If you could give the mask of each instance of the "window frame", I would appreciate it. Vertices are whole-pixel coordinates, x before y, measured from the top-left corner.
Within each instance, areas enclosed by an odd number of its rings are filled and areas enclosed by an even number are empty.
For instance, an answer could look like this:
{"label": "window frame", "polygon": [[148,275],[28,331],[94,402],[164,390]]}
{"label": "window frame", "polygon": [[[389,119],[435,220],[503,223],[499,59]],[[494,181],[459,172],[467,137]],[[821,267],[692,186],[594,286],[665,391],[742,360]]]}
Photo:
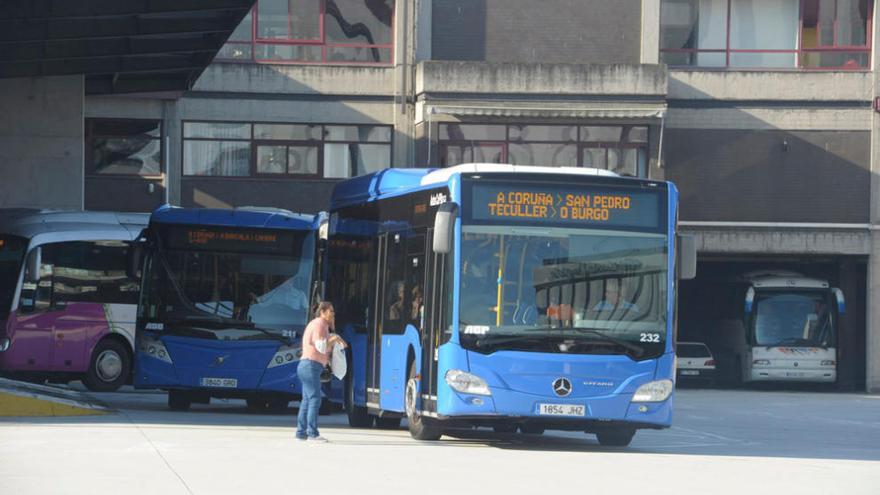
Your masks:
{"label": "window frame", "polygon": [[[645,176],[640,175],[643,171],[637,163],[638,168],[636,177],[646,178],[648,174],[647,163],[650,158],[650,125],[646,123],[633,123],[629,124],[613,123],[556,123],[552,124],[540,123],[516,123],[499,124],[505,126],[505,141],[480,139],[472,140],[461,139],[447,140],[437,137],[439,166],[444,167],[453,166],[447,164],[448,147],[452,146],[464,148],[469,148],[471,158],[460,163],[473,163],[473,148],[481,146],[497,146],[501,148],[502,156],[500,163],[509,163],[509,145],[534,144],[546,144],[564,146],[575,146],[577,154],[575,167],[584,168],[583,153],[584,149],[599,148],[604,149],[607,163],[608,149],[631,149],[642,150],[645,154]],[[574,140],[563,140],[551,141],[544,139],[533,140],[511,139],[511,127],[528,125],[567,127],[576,127],[576,135]],[[621,127],[621,137],[619,142],[605,141],[592,141],[582,140],[583,127]],[[637,126],[646,128],[648,136],[645,142],[629,142],[630,131]],[[439,124],[440,126],[455,125],[500,125],[496,123],[463,122],[448,122]],[[438,128],[438,136],[443,135],[442,129]]]}
{"label": "window frame", "polygon": [[[866,41],[864,45],[837,45],[839,19],[836,8],[840,0],[835,0],[834,27],[834,44],[807,48],[803,46],[804,17],[806,4],[810,0],[798,0],[797,46],[792,49],[741,49],[731,48],[731,24],[733,0],[724,0],[726,8],[725,28],[725,48],[662,48],[664,26],[662,16],[660,20],[660,35],[661,45],[659,49],[660,61],[677,70],[729,70],[752,71],[756,70],[769,71],[803,71],[808,72],[827,71],[867,72],[872,70],[871,64],[873,41],[873,17],[875,6],[874,0],[868,0],[868,9],[866,21]],[[832,67],[808,67],[802,65],[804,56],[810,54],[826,54],[829,53],[865,53],[868,57],[868,62],[865,66],[847,67],[845,65]],[[750,54],[748,53],[771,54],[795,54],[795,66],[769,66],[765,67],[731,66],[731,54]],[[664,53],[697,55],[702,53],[707,54],[724,54],[725,62],[723,66],[702,66],[697,64],[681,65],[663,62]]]}
{"label": "window frame", "polygon": [[[354,177],[355,170],[349,168],[349,177],[325,177],[324,148],[327,144],[384,145],[388,147],[390,160],[387,168],[393,168],[394,152],[394,126],[386,124],[296,122],[223,120],[185,119],[181,121],[180,132],[181,139],[180,156],[180,171],[182,179],[190,179],[251,180],[255,179],[270,180],[294,180],[339,181]],[[187,141],[230,142],[248,143],[249,149],[249,175],[243,176],[205,175],[185,173],[185,147]],[[293,174],[285,172],[284,174],[257,173],[257,147],[262,146],[317,146],[318,158],[317,174]],[[255,138],[255,125],[290,125],[317,126],[321,128],[321,139],[277,139]],[[186,124],[246,124],[249,128],[249,138],[222,138],[184,137]],[[362,141],[326,139],[327,132],[324,128],[334,126],[377,127],[387,128],[391,131],[388,141]]]}
{"label": "window frame", "polygon": [[[246,41],[235,40],[224,43],[223,47],[230,45],[245,45],[250,47],[250,57],[244,58],[216,58],[216,62],[233,63],[253,63],[287,65],[345,65],[391,67],[395,65],[395,48],[397,40],[396,20],[397,16],[396,2],[392,0],[391,5],[392,9],[390,30],[391,34],[391,42],[383,44],[355,43],[344,43],[328,42],[326,38],[326,0],[315,0],[320,2],[318,23],[319,33],[319,39],[276,38],[259,38],[259,0],[249,13],[251,17],[251,35],[250,40]],[[320,61],[315,61],[288,59],[274,59],[258,57],[257,48],[261,45],[320,47],[321,52]],[[375,62],[328,60],[327,53],[333,48],[349,48],[388,49],[390,55],[388,62]],[[291,16],[288,8],[288,35],[290,32]]]}
{"label": "window frame", "polygon": [[[160,119],[117,118],[109,117],[89,117],[84,119],[84,174],[86,178],[102,178],[125,179],[139,178],[146,179],[162,179],[166,171],[166,150],[164,122]],[[121,135],[97,134],[93,131],[94,124],[99,122],[146,123],[156,123],[159,129],[159,136],[151,139],[151,141],[159,141],[159,172],[155,174],[103,173],[96,173],[94,159],[94,139],[119,139],[125,137]]]}

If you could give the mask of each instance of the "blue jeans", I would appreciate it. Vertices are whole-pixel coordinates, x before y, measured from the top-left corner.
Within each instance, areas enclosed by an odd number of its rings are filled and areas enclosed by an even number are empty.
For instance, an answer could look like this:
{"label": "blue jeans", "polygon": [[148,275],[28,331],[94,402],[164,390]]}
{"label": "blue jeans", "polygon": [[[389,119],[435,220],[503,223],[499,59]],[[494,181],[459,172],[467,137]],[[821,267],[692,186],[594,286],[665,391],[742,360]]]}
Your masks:
{"label": "blue jeans", "polygon": [[315,437],[319,436],[317,425],[318,416],[321,403],[321,384],[320,377],[324,367],[322,364],[315,361],[303,359],[299,363],[297,369],[297,373],[302,385],[302,397],[300,404],[297,420],[297,429],[296,434],[297,438]]}

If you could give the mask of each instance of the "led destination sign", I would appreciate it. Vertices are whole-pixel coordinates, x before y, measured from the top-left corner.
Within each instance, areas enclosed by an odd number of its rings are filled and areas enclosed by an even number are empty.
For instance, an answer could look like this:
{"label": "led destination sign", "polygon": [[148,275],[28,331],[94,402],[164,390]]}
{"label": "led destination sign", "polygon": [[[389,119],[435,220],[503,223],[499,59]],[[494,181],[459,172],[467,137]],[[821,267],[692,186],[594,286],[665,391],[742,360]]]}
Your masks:
{"label": "led destination sign", "polygon": [[638,228],[659,228],[661,215],[660,191],[647,191],[639,189],[607,188],[592,186],[532,186],[520,184],[487,184],[477,183],[472,185],[471,198],[471,218],[476,221],[494,221],[509,223],[601,225],[611,227]]}
{"label": "led destination sign", "polygon": [[232,251],[271,254],[290,254],[293,250],[295,236],[293,232],[258,229],[210,228],[187,226],[169,226],[164,229],[162,237],[168,249],[177,249],[215,251]]}

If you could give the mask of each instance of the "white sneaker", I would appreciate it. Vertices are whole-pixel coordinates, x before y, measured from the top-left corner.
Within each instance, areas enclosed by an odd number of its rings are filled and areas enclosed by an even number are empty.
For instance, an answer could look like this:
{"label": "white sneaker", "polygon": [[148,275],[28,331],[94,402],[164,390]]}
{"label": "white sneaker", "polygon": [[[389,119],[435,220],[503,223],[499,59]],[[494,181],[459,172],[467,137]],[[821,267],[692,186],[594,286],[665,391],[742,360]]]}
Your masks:
{"label": "white sneaker", "polygon": [[314,437],[308,437],[308,441],[312,442],[323,443],[327,443],[330,441],[329,440],[321,436],[316,436]]}

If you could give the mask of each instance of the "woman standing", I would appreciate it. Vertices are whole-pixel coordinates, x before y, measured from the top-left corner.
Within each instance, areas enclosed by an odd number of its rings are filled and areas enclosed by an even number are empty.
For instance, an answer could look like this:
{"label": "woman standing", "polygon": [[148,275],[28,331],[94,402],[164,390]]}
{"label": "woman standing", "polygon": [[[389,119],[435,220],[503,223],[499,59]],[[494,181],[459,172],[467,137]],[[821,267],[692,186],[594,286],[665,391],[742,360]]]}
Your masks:
{"label": "woman standing", "polygon": [[307,326],[304,332],[302,342],[302,356],[297,369],[297,373],[302,385],[302,394],[297,421],[296,439],[326,442],[317,429],[317,422],[321,400],[321,383],[320,378],[323,368],[328,364],[334,345],[341,345],[344,349],[347,345],[342,338],[335,334],[329,334],[334,327],[335,313],[332,303],[326,301],[319,304],[316,312],[317,316]]}

